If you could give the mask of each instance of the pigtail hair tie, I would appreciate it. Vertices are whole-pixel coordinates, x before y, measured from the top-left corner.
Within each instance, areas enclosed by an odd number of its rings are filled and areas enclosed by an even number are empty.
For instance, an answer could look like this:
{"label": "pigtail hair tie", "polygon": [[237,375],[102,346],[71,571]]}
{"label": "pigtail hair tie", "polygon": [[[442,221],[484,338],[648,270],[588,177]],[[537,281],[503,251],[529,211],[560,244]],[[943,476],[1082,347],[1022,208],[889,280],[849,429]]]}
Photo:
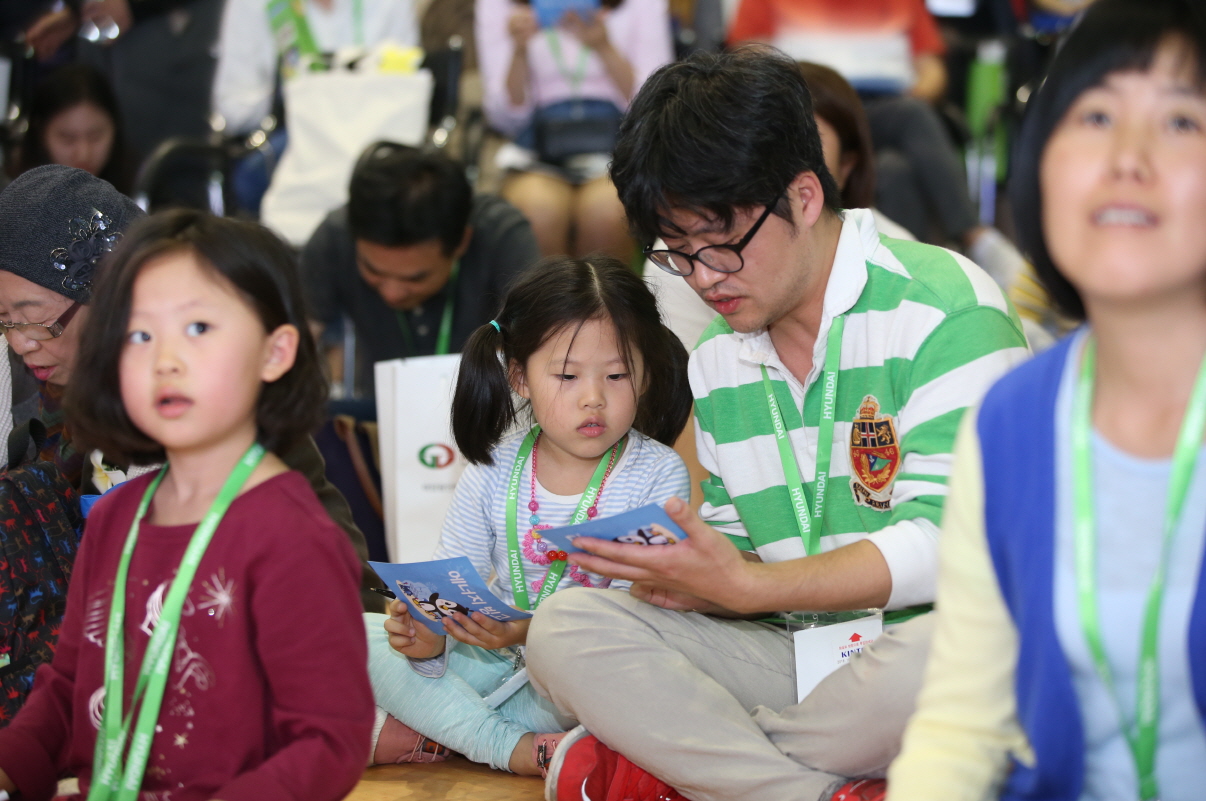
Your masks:
{"label": "pigtail hair tie", "polygon": [[501,334],[501,328],[499,324],[496,320],[490,320],[489,324],[494,327],[497,332]]}

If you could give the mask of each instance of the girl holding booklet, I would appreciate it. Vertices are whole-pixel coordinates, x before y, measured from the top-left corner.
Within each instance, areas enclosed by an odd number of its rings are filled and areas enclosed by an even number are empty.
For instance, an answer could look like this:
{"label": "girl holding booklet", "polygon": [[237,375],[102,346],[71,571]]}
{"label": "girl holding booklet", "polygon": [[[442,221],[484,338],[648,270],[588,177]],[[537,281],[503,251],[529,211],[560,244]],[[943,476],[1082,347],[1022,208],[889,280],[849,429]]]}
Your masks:
{"label": "girl holding booklet", "polygon": [[[578,571],[540,537],[542,530],[689,496],[689,477],[683,462],[670,447],[685,424],[691,405],[684,346],[662,323],[653,294],[627,266],[606,256],[584,259],[547,258],[516,279],[496,320],[476,330],[464,349],[453,405],[453,434],[470,464],[459,481],[434,558],[467,557],[495,594],[521,609],[532,610],[553,591],[573,587],[607,587],[608,580]],[[374,739],[374,762],[430,761],[440,758],[439,744],[492,767],[530,775],[541,774],[563,732],[572,725],[525,683],[495,709],[482,700],[520,670],[528,620],[501,623],[475,612],[470,618],[459,612],[445,620],[446,636],[435,635],[412,618],[404,601],[392,601],[389,616],[367,615],[371,676],[379,709]],[[534,424],[510,434],[522,410]],[[516,409],[514,396],[526,401],[526,409]]]}

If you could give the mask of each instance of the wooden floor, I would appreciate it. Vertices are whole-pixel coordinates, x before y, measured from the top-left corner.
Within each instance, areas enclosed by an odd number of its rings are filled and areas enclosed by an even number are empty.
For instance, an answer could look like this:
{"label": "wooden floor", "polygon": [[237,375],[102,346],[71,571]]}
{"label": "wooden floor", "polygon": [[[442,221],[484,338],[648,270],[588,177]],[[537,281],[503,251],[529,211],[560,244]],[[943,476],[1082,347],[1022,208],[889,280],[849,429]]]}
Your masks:
{"label": "wooden floor", "polygon": [[[368,769],[346,801],[542,801],[544,784],[540,778],[518,776],[469,761],[458,755],[444,762],[432,764],[374,766]],[[78,784],[74,778],[59,782],[58,796],[70,796],[78,793]]]}
{"label": "wooden floor", "polygon": [[426,764],[375,766],[367,769],[358,785],[344,801],[519,801],[542,801],[544,782],[537,777],[523,777],[492,769],[484,765],[470,762],[462,757],[455,756],[442,763]]}

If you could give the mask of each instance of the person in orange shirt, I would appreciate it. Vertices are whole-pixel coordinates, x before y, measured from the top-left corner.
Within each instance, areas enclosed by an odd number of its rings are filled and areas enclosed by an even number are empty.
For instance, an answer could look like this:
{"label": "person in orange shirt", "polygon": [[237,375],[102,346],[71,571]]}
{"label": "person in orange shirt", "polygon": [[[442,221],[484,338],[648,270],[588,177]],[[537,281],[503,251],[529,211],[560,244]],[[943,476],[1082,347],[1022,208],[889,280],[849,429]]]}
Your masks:
{"label": "person in orange shirt", "polygon": [[835,69],[859,91],[867,111],[877,156],[877,207],[920,239],[930,240],[935,221],[942,240],[955,242],[1004,287],[1008,287],[1025,265],[1018,250],[995,228],[981,224],[969,194],[960,155],[933,105],[943,99],[948,78],[942,57],[946,48],[934,19],[921,0],[742,0],[729,29],[729,44],[755,40],[773,45],[797,60],[819,63]]}

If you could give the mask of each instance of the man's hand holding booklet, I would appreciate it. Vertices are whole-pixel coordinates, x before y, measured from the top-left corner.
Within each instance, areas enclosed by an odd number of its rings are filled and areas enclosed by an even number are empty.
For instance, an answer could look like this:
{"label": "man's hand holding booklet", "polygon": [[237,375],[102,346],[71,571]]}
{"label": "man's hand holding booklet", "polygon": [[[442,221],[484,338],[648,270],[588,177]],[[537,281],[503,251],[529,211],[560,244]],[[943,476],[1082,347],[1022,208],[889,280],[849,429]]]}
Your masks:
{"label": "man's hand holding booklet", "polygon": [[680,526],[673,521],[659,505],[651,504],[624,513],[579,524],[560,527],[542,531],[541,536],[560,550],[570,555],[579,551],[573,544],[576,538],[585,537],[622,543],[644,545],[672,545],[687,540],[687,535]]}

